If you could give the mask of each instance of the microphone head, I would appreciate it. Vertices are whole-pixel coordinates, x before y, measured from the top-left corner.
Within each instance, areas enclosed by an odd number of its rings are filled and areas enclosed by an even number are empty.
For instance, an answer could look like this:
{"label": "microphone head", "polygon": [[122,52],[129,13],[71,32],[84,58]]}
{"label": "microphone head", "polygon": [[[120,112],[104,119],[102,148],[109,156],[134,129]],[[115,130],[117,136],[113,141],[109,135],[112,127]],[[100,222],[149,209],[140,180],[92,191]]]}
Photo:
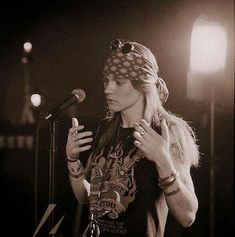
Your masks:
{"label": "microphone head", "polygon": [[81,89],[75,89],[72,91],[72,95],[73,94],[77,97],[78,101],[78,103],[79,103],[83,102],[86,96],[85,91]]}

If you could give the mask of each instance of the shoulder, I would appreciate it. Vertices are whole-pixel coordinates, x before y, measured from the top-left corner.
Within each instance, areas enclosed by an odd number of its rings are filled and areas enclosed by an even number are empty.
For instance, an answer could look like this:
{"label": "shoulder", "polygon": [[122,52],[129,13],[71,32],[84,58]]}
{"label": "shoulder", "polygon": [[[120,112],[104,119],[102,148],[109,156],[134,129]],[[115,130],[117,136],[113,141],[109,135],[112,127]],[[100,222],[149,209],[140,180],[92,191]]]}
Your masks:
{"label": "shoulder", "polygon": [[170,150],[172,158],[179,164],[177,165],[185,165],[189,167],[192,166],[197,166],[199,161],[199,151],[196,137],[195,132],[189,124],[190,123],[186,121],[181,117],[171,114],[167,119],[167,125],[169,129],[170,141]]}

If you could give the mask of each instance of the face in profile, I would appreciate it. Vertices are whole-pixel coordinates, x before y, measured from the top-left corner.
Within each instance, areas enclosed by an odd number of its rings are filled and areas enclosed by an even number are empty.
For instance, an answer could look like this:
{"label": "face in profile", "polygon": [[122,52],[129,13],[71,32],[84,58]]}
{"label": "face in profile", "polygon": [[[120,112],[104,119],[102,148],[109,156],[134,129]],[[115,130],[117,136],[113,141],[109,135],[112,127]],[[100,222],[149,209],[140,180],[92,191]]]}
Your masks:
{"label": "face in profile", "polygon": [[107,76],[103,78],[104,87],[104,91],[107,103],[109,110],[113,111],[114,112],[118,112],[125,111],[133,107],[138,103],[143,100],[143,94],[134,88],[130,80],[127,79],[122,77],[118,77],[114,78],[114,77]]}

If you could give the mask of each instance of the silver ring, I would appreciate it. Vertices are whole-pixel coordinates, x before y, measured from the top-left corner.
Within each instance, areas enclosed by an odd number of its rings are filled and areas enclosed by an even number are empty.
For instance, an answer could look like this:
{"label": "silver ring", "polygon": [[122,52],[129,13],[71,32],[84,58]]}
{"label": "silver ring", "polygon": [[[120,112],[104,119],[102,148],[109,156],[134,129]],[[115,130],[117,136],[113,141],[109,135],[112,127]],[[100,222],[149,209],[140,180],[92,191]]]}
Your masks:
{"label": "silver ring", "polygon": [[76,131],[75,131],[72,138],[73,140],[77,139],[75,137],[75,135],[79,133]]}
{"label": "silver ring", "polygon": [[143,131],[141,131],[140,134],[142,136],[146,133]]}

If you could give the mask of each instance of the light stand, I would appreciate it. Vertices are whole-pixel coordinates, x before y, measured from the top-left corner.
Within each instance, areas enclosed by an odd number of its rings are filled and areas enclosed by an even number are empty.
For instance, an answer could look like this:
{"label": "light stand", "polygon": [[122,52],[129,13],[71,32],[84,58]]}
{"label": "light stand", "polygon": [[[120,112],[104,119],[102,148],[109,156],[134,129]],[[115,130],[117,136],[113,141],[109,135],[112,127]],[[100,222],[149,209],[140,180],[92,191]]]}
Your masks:
{"label": "light stand", "polygon": [[209,164],[210,168],[210,236],[213,237],[214,237],[214,214],[215,190],[214,183],[215,178],[214,161],[214,122],[215,108],[214,93],[214,89],[212,84],[210,94],[210,160]]}
{"label": "light stand", "polygon": [[[210,218],[210,237],[214,237],[214,224],[215,208],[214,204],[215,200],[215,170],[214,137],[215,129],[214,123],[215,117],[215,95],[214,97],[215,89],[215,79],[217,79],[217,74],[222,73],[225,67],[227,46],[227,37],[225,29],[219,23],[210,21],[205,17],[199,17],[194,23],[191,36],[191,44],[190,67],[190,72],[191,78],[188,80],[192,87],[193,83],[195,86],[191,91],[193,92],[191,96],[189,92],[189,97],[192,97],[193,99],[200,100],[203,98],[207,99],[207,94],[209,88],[210,94],[210,146],[209,175],[210,181],[209,185],[210,189],[210,195],[209,199],[210,203],[210,208],[209,212]],[[204,96],[199,97],[200,92],[195,92],[196,88],[197,89],[204,92]],[[205,91],[203,90],[207,84],[210,87]],[[199,80],[203,78],[205,82],[203,80]],[[205,79],[209,79],[208,81]]]}

